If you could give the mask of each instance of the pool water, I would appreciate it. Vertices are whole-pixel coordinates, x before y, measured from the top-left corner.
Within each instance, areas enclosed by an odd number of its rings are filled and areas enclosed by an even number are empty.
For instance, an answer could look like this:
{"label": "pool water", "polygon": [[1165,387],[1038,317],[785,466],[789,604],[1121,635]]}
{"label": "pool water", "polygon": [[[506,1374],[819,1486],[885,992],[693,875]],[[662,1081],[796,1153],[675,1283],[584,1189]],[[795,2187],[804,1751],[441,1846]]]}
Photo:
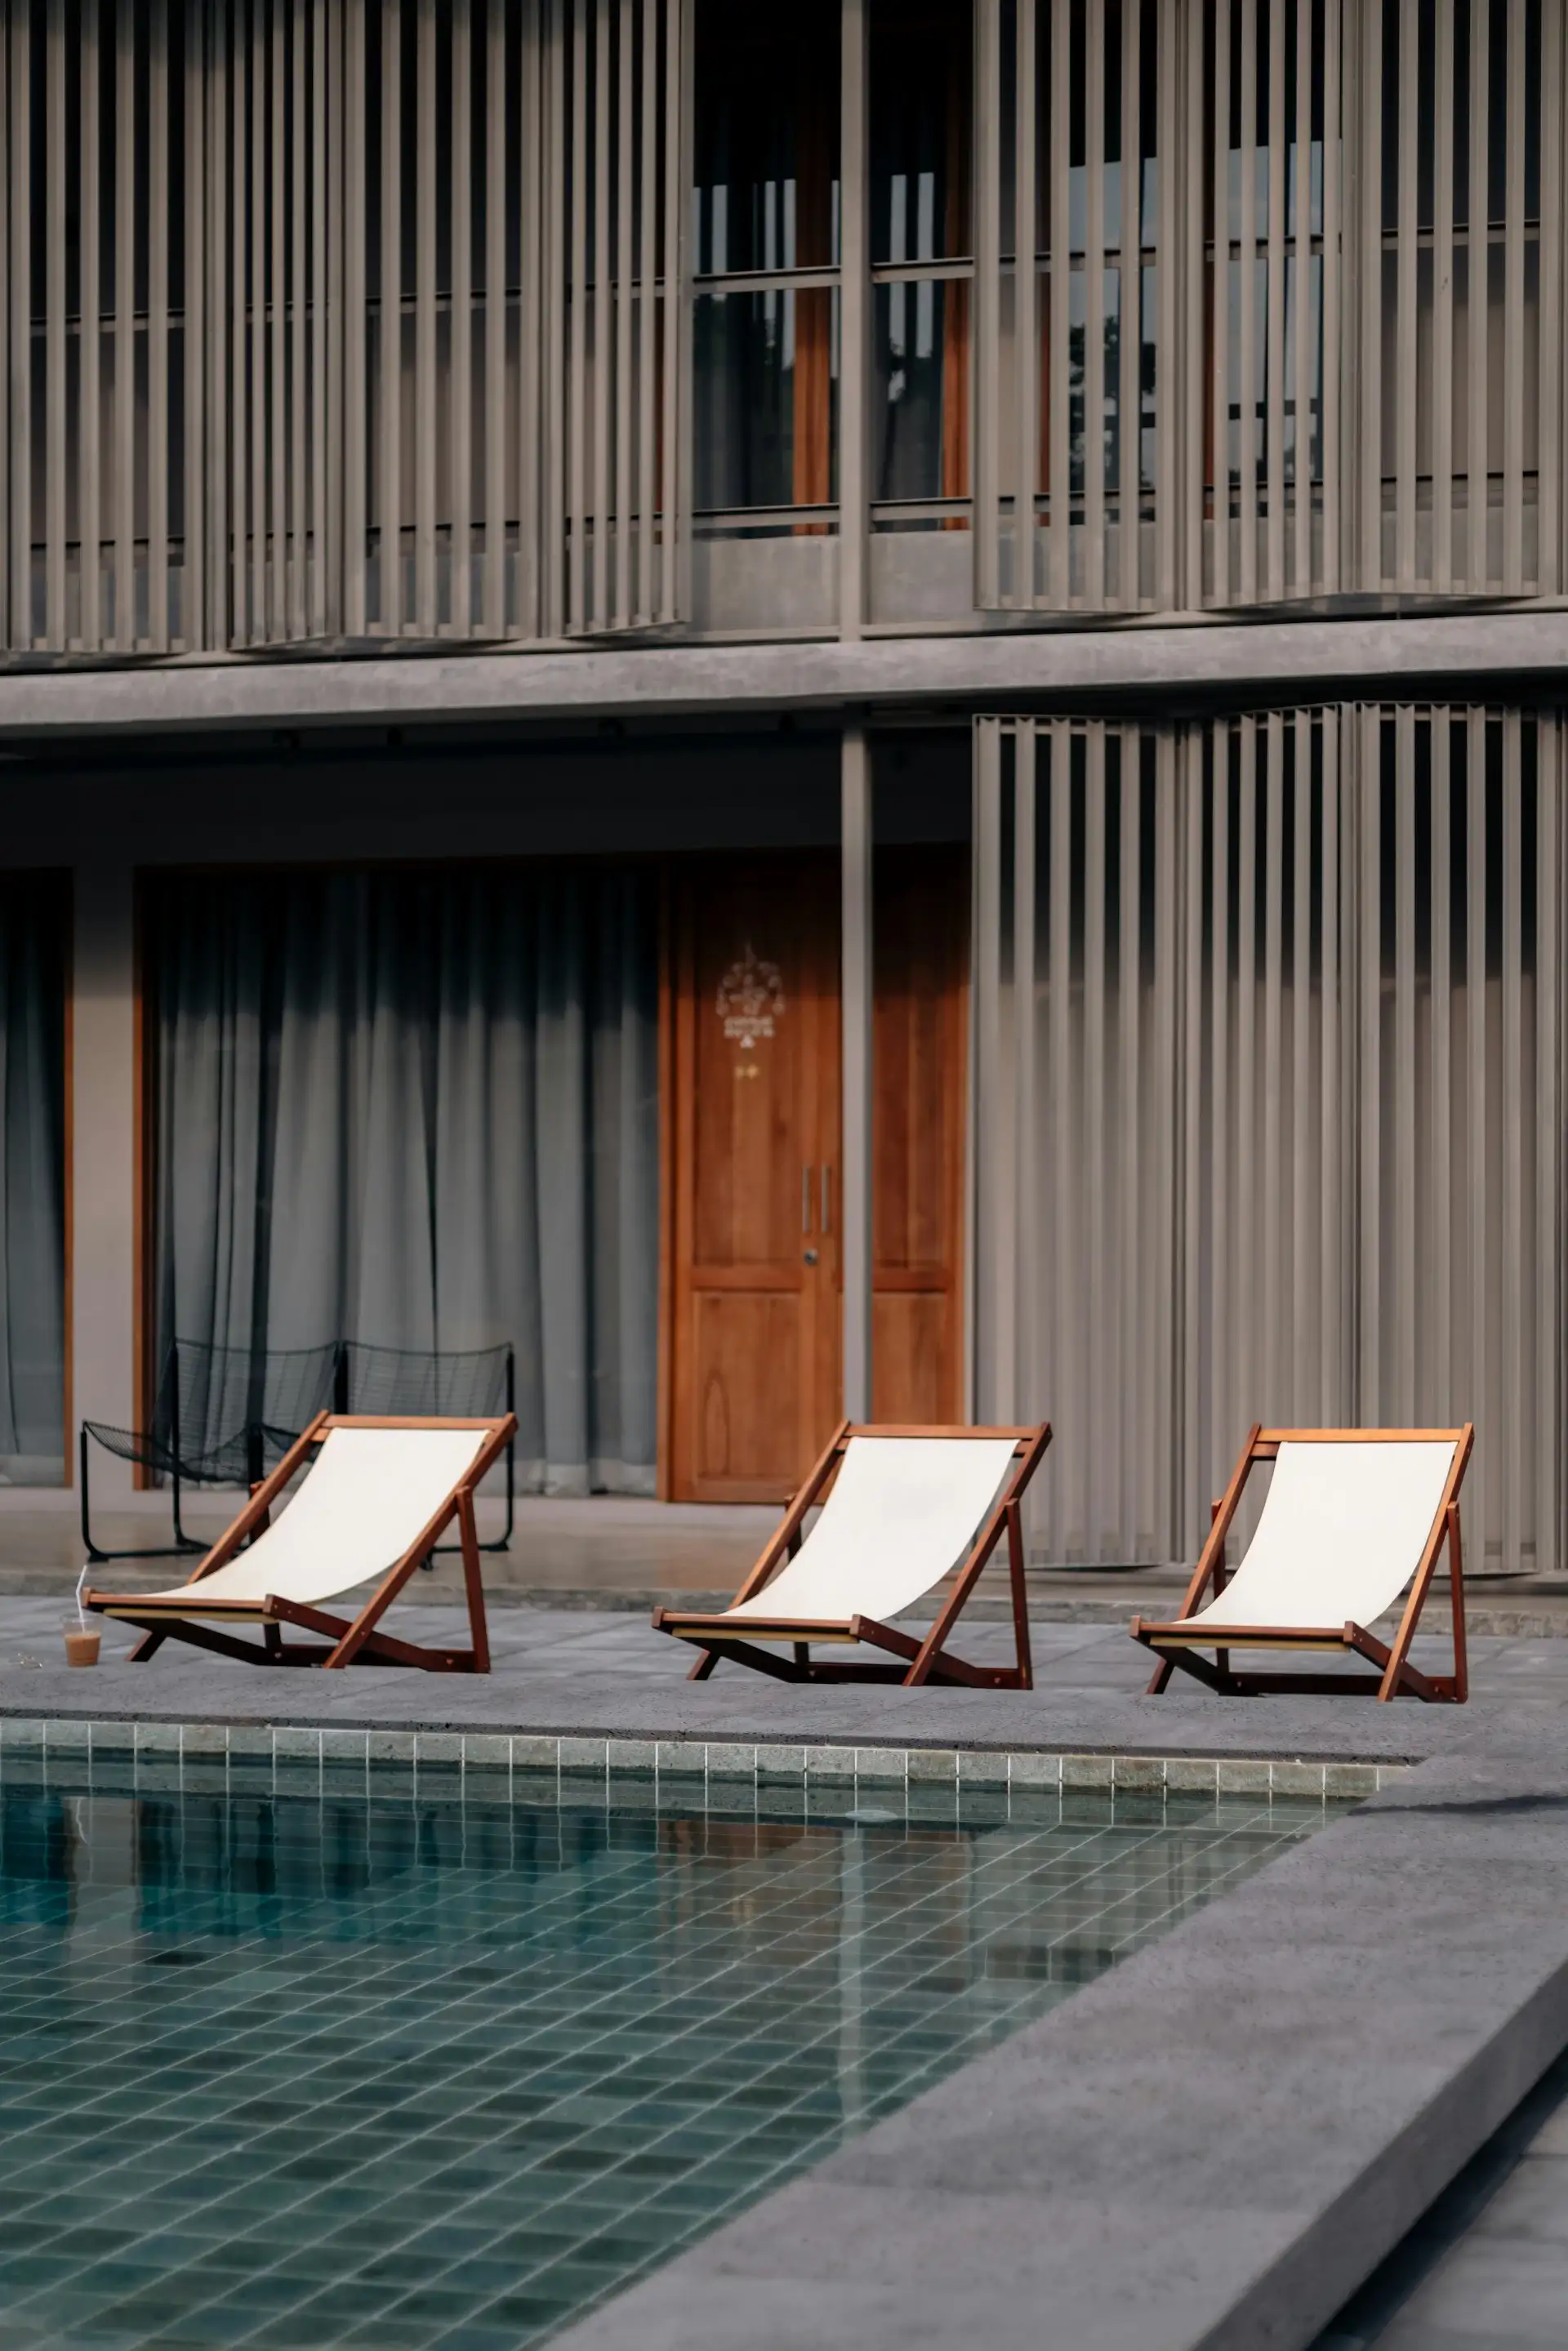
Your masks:
{"label": "pool water", "polygon": [[474,1780],[435,1795],[402,1775],[242,1787],[237,1771],[217,1790],[68,1792],[12,1768],[0,1790],[0,2351],[72,2346],[356,2346],[373,2351],[518,2351],[783,2180],[1241,1880],[1326,1817],[1321,1803],[1043,1793],[905,1803],[902,1793],[758,1815],[629,1783],[476,1796]]}

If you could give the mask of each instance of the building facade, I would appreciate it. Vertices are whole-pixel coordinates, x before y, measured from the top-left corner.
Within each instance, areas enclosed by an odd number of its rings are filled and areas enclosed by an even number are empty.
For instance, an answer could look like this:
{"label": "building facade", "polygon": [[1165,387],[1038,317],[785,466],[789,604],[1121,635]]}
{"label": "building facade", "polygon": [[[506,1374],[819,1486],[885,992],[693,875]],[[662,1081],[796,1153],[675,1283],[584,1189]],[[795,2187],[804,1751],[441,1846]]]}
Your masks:
{"label": "building facade", "polygon": [[516,1345],[526,1476],[540,1488],[747,1500],[787,1492],[837,1416],[1052,1418],[1058,1439],[1030,1532],[1036,1557],[1081,1564],[1187,1558],[1249,1421],[1478,1423],[1471,1565],[1542,1571],[1564,1560],[1563,773],[1568,613],[1563,0],[801,0],[787,13],[707,0],[0,0],[0,1040],[5,1056],[0,1467],[19,1491],[70,1480],[77,1421],[145,1422],[174,1339],[250,1350]]}

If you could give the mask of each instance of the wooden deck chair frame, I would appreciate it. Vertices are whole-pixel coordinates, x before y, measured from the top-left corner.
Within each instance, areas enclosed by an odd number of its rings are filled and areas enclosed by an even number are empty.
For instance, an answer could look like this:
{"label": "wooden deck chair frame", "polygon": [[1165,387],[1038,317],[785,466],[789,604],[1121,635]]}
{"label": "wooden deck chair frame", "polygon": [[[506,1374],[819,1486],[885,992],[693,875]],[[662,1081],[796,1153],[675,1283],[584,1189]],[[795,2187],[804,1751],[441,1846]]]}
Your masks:
{"label": "wooden deck chair frame", "polygon": [[[701,1647],[688,1679],[706,1679],[723,1659],[742,1663],[774,1677],[795,1682],[892,1681],[915,1687],[931,1681],[986,1688],[1031,1688],[1033,1681],[1024,1574],[1021,1498],[1051,1441],[1051,1426],[946,1426],[844,1423],[834,1433],[731,1605],[754,1598],[800,1548],[808,1512],[821,1499],[852,1438],[1013,1439],[1013,1468],[958,1571],[956,1581],[924,1640],[869,1616],[857,1614],[842,1619],[749,1619],[750,1639],[724,1630],[724,1614],[661,1606],[653,1613],[653,1627]],[[1014,1665],[996,1667],[976,1666],[951,1653],[946,1645],[954,1626],[1004,1534],[1007,1543],[1015,1651]],[[888,1651],[900,1664],[839,1662],[812,1659],[810,1643],[866,1645]],[[765,1638],[793,1642],[793,1655],[786,1658],[758,1645]]]}
{"label": "wooden deck chair frame", "polygon": [[[1458,1493],[1473,1446],[1474,1427],[1378,1429],[1267,1428],[1254,1423],[1225,1495],[1211,1505],[1211,1528],[1176,1623],[1149,1623],[1134,1615],[1129,1632],[1161,1658],[1145,1694],[1162,1694],[1177,1667],[1220,1694],[1249,1696],[1274,1693],[1374,1697],[1384,1703],[1405,1692],[1428,1702],[1465,1702],[1469,1694]],[[1353,1621],[1341,1626],[1289,1628],[1228,1625],[1204,1633],[1190,1622],[1211,1583],[1215,1598],[1228,1586],[1225,1543],[1253,1465],[1275,1458],[1282,1441],[1294,1444],[1446,1442],[1455,1445],[1453,1461],[1391,1646]],[[1448,1548],[1452,1604],[1452,1674],[1427,1675],[1411,1665],[1408,1655],[1444,1546]],[[1374,1672],[1351,1675],[1234,1668],[1229,1655],[1235,1647],[1295,1653],[1341,1650],[1367,1659]],[[1198,1652],[1214,1650],[1213,1662]]]}
{"label": "wooden deck chair frame", "polygon": [[[303,1431],[181,1589],[166,1598],[89,1590],[82,1595],[87,1608],[138,1627],[144,1636],[130,1653],[131,1661],[147,1661],[166,1639],[179,1639],[204,1650],[262,1666],[319,1666],[330,1669],[355,1663],[410,1667],[435,1672],[489,1672],[489,1654],[475,1503],[478,1485],[516,1433],[516,1416],[477,1418],[349,1416],[322,1412]],[[262,1600],[185,1601],[182,1595],[234,1559],[248,1538],[266,1529],[273,1505],[317,1447],[335,1429],[486,1429],[489,1435],[467,1470],[351,1620],[319,1607],[270,1595]],[[377,1631],[380,1620],[455,1520],[457,1525],[471,1638],[468,1649],[434,1649]],[[222,1626],[222,1619],[262,1625],[262,1644],[236,1637]],[[320,1636],[317,1641],[285,1643],[281,1634],[286,1624]],[[183,1612],[198,1609],[203,1621]]]}

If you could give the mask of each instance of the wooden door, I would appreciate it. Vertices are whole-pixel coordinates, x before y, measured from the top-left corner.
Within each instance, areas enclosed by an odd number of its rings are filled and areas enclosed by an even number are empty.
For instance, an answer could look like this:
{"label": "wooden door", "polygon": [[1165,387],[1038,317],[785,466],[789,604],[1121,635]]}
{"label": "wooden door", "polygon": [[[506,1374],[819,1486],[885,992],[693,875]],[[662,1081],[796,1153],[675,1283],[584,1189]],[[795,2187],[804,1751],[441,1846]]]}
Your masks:
{"label": "wooden door", "polygon": [[968,910],[968,862],[961,849],[946,845],[879,849],[874,861],[873,991],[873,1411],[877,1421],[925,1425],[961,1421],[964,1403],[962,1264]]}
{"label": "wooden door", "polygon": [[671,1073],[674,1118],[670,1493],[676,1499],[777,1500],[793,1489],[841,1416],[839,868],[836,854],[762,854],[737,861],[693,862],[678,870],[672,900]]}

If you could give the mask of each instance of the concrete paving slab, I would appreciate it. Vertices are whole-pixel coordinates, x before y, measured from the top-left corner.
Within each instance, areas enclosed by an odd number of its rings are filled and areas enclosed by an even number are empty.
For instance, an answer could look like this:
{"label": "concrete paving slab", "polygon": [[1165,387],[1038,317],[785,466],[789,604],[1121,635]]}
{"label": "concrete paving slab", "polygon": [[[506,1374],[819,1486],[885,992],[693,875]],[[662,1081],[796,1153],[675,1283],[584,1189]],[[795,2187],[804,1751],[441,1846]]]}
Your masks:
{"label": "concrete paving slab", "polygon": [[[559,2338],[571,2351],[810,2351],[827,2343],[901,2351],[973,2341],[998,2351],[1301,2351],[1501,2122],[1568,2040],[1568,1768],[1555,1737],[1498,1733],[1486,1755],[1438,1757],[862,2137]],[[1535,2324],[1535,2289],[1521,2277],[1514,2304],[1521,2324]]]}
{"label": "concrete paving slab", "polygon": [[[365,1667],[334,1677],[275,1674],[167,1645],[152,1662],[132,1667],[124,1662],[134,1635],[105,1622],[103,1664],[89,1674],[63,1665],[63,1611],[57,1600],[0,1598],[0,1715],[238,1722],[312,1722],[362,1729],[384,1725],[641,1740],[691,1740],[1132,1755],[1293,1758],[1406,1764],[1483,1743],[1493,1729],[1534,1713],[1552,1719],[1568,1701],[1568,1643],[1473,1645],[1473,1702],[1465,1709],[1311,1698],[1224,1699],[1178,1684],[1158,1700],[1144,1696],[1148,1660],[1121,1628],[1040,1627],[1036,1688],[1028,1692],[777,1684],[732,1666],[701,1685],[685,1680],[691,1653],[633,1617],[567,1609],[497,1609],[492,1619],[493,1671],[488,1677],[432,1676]],[[434,1640],[465,1638],[462,1613],[432,1605],[422,1618],[421,1634]],[[1007,1655],[1007,1628],[978,1624],[969,1630],[968,1651],[980,1660]]]}

